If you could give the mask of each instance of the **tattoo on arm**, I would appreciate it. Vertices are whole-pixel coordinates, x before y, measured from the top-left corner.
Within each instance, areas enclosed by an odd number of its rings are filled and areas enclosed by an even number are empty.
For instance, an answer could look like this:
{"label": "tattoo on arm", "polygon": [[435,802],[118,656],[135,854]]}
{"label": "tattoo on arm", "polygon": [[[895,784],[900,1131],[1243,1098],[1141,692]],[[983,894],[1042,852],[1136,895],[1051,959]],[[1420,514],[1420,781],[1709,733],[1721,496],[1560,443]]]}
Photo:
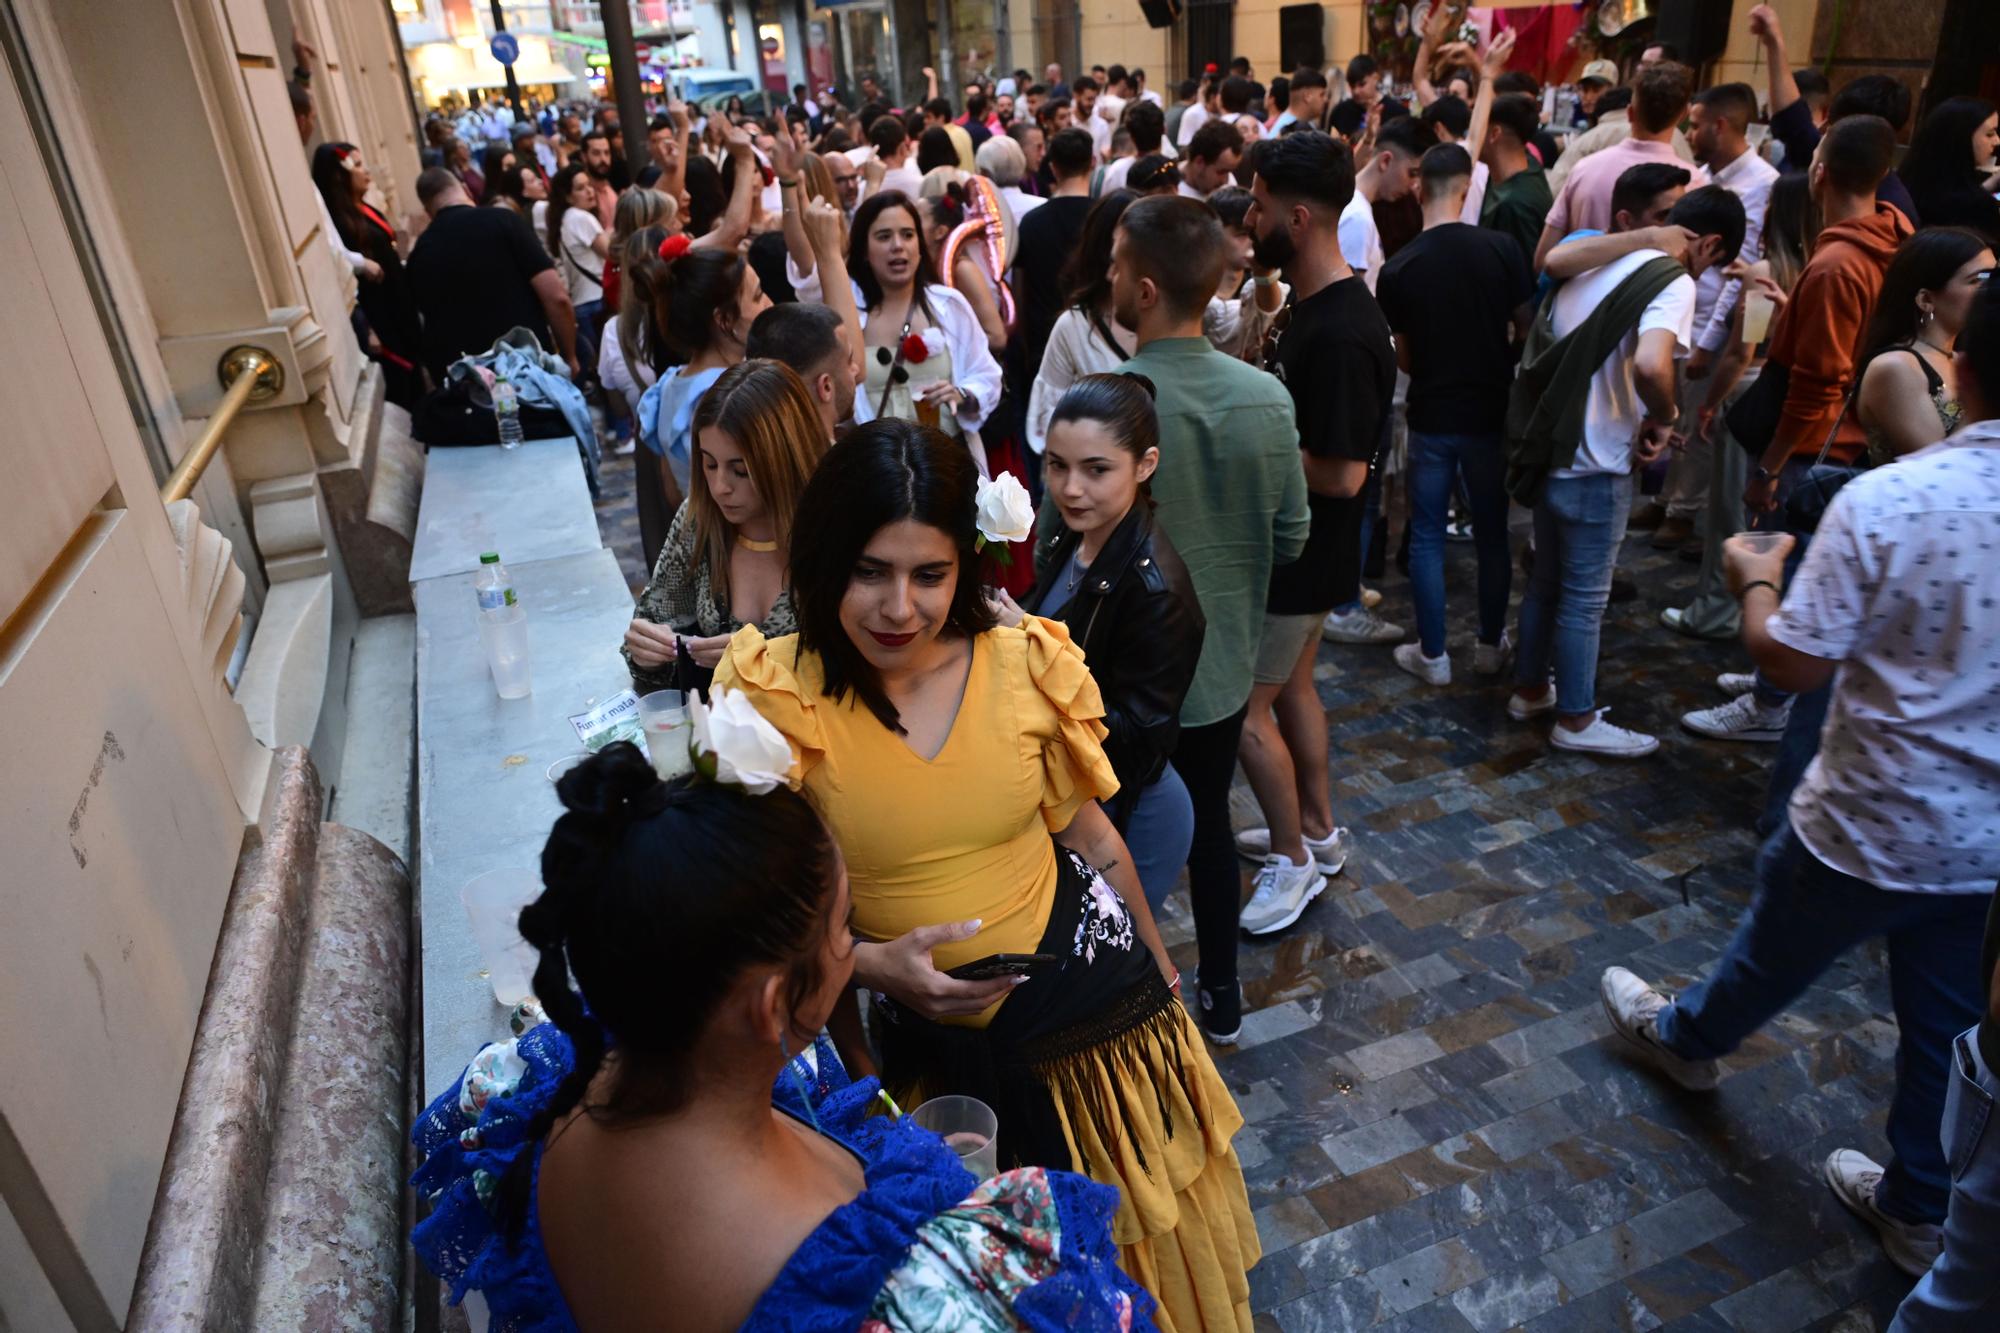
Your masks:
{"label": "tattoo on arm", "polygon": [[1120,864],[1118,858],[1112,858],[1097,868],[1100,874],[1107,874],[1113,869]]}

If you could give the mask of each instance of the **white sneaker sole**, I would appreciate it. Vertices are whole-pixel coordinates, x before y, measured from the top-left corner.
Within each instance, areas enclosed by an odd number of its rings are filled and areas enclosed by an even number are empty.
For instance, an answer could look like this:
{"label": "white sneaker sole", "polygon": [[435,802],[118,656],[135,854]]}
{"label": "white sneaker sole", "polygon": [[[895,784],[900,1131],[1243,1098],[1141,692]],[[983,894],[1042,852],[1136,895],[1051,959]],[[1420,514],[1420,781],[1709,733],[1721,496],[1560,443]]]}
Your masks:
{"label": "white sneaker sole", "polygon": [[1922,1278],[1931,1268],[1937,1256],[1924,1248],[1917,1247],[1873,1208],[1852,1197],[1842,1186],[1840,1176],[1833,1168],[1834,1154],[1830,1154],[1822,1163],[1822,1176],[1840,1204],[1875,1231],[1886,1255],[1895,1266],[1913,1278]]}
{"label": "white sneaker sole", "polygon": [[1551,743],[1552,747],[1574,752],[1617,758],[1637,758],[1649,756],[1659,750],[1658,738],[1645,738],[1651,743],[1640,746],[1620,746],[1615,748],[1604,746],[1582,744],[1564,738],[1569,734],[1559,725],[1551,733]]}
{"label": "white sneaker sole", "polygon": [[1762,728],[1735,729],[1711,726],[1695,723],[1691,714],[1681,718],[1681,724],[1686,730],[1710,739],[1756,743],[1778,743],[1785,733],[1782,727],[1776,729]]}
{"label": "white sneaker sole", "polygon": [[1287,915],[1272,923],[1257,927],[1243,926],[1245,933],[1257,937],[1266,936],[1280,932],[1294,925],[1313,901],[1325,891],[1327,884],[1325,874],[1316,877],[1314,884]]}

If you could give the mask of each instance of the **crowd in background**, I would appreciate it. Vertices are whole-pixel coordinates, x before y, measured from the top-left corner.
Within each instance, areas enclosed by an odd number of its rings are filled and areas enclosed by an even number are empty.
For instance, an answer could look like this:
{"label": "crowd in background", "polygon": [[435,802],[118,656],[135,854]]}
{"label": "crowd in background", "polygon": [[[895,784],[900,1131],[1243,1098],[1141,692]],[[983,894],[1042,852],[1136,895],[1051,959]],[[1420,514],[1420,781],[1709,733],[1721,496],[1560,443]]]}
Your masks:
{"label": "crowd in background", "polygon": [[[1550,748],[1603,761],[1644,759],[1661,739],[1614,723],[1598,691],[1600,633],[1629,533],[1701,565],[1694,594],[1659,631],[1742,643],[1743,662],[1683,724],[1696,739],[1774,746],[1755,899],[1717,968],[1677,997],[1618,967],[1603,974],[1604,1007],[1633,1054],[1690,1090],[1714,1089],[1724,1058],[1861,940],[1885,937],[1901,1043],[1886,1165],[1846,1148],[1825,1161],[1826,1182],[1919,1283],[1898,1327],[1973,1329],[1994,1298],[1995,1143],[1964,1119],[1995,1095],[2000,935],[1987,915],[2000,866],[2000,626],[1991,553],[2000,537],[2000,210],[1995,107],[1951,96],[1916,117],[1904,83],[1870,74],[1837,88],[1794,68],[1775,14],[1751,12],[1767,81],[1704,86],[1667,46],[1581,69],[1576,121],[1557,122],[1502,31],[1480,49],[1440,18],[1424,35],[1406,93],[1367,55],[1262,81],[1244,58],[1160,92],[1126,66],[1014,76],[899,108],[868,78],[851,98],[799,89],[778,116],[662,103],[636,176],[615,110],[550,106],[521,124],[491,107],[431,118],[415,245],[367,204],[368,172],[349,145],[321,146],[313,173],[361,285],[359,319],[399,401],[418,402],[518,327],[595,402],[636,469],[647,584],[623,644],[636,686],[740,694],[783,742],[794,798],[657,782],[613,754],[567,778],[542,901],[522,917],[555,1028],[517,1079],[514,1151],[541,1171],[540,1248],[510,1249],[516,1311],[552,1297],[588,1327],[699,1272],[720,1273],[698,1322],[726,1325],[844,1301],[890,1327],[942,1327],[911,1294],[925,1283],[1039,1328],[1034,1281],[968,1293],[898,1257],[966,1195],[948,1173],[854,1292],[826,1290],[847,1209],[888,1207],[875,1167],[915,1148],[836,1128],[876,1072],[898,1099],[967,1092],[1001,1109],[1009,1191],[1052,1191],[1081,1235],[1074,1298],[1142,1325],[1247,1329],[1257,1239],[1230,1137],[1242,1122],[1199,1037],[1227,1046],[1243,1028],[1238,949],[1296,926],[1355,847],[1331,802],[1332,751],[1314,674],[1322,652],[1384,652],[1427,688],[1491,677],[1493,726],[1546,725]],[[1200,964],[1186,995],[1153,920],[1184,872]],[[1444,568],[1461,540],[1477,563],[1475,636],[1452,653]],[[1414,637],[1377,609],[1395,530],[1415,615]],[[619,1227],[671,1227],[670,1256],[620,1251]],[[1057,970],[950,975],[996,955],[1062,959]],[[1240,765],[1266,822],[1235,828],[1229,792]],[[667,957],[680,1000],[663,1015],[641,1002]],[[991,1253],[1018,1278],[1033,1242],[1010,1230]],[[728,1253],[755,1209],[780,1219],[760,1245]],[[1525,593],[1514,602],[1514,509],[1526,510]],[[1073,1169],[1117,1195],[1070,1194]]]}

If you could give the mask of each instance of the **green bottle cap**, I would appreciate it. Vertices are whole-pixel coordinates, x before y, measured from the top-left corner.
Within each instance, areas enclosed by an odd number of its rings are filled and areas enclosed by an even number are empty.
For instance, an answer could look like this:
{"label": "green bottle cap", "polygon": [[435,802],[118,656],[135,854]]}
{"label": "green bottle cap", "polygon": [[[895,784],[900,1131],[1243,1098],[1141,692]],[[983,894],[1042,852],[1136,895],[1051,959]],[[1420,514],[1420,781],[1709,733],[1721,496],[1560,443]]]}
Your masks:
{"label": "green bottle cap", "polygon": [[481,564],[497,564],[501,560],[497,552],[485,552],[480,557]]}

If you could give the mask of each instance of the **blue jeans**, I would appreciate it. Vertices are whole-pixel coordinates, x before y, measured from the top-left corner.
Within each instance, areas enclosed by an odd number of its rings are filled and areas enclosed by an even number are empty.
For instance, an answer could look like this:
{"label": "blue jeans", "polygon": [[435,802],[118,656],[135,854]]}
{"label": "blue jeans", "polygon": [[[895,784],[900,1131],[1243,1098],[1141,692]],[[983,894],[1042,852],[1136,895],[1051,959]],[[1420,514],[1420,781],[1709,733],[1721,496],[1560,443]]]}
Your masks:
{"label": "blue jeans", "polygon": [[587,380],[596,376],[598,331],[603,311],[602,299],[579,304],[574,307],[576,330],[575,346],[577,359]]}
{"label": "blue jeans", "polygon": [[1173,766],[1167,764],[1160,778],[1142,790],[1123,832],[1147,901],[1156,916],[1187,862],[1194,831],[1193,807],[1187,788]]}
{"label": "blue jeans", "polygon": [[1894,1154],[1874,1198],[1884,1213],[1904,1221],[1938,1224],[1946,1214],[1952,1178],[1940,1139],[1954,1036],[1979,1020],[1986,1006],[1980,954],[1990,895],[1886,891],[1826,866],[1806,848],[1788,822],[1765,842],[1757,862],[1757,892],[1715,969],[1661,1012],[1656,1022],[1660,1041],[1676,1054],[1694,1060],[1722,1058],[1803,993],[1839,956],[1867,939],[1881,935],[1887,941],[1892,1001],[1900,1033],[1896,1089],[1884,1131]]}
{"label": "blue jeans", "polygon": [[1496,645],[1503,634],[1512,571],[1507,532],[1509,498],[1505,489],[1501,436],[1497,434],[1432,434],[1411,430],[1408,439],[1411,516],[1410,573],[1422,652],[1433,659],[1444,653],[1446,640],[1444,575],[1445,534],[1455,477],[1462,475],[1471,512],[1478,571],[1478,642]]}
{"label": "blue jeans", "polygon": [[1764,808],[1755,826],[1760,836],[1767,836],[1785,823],[1790,799],[1819,748],[1824,722],[1830,704],[1832,681],[1817,689],[1795,697],[1768,780]]}
{"label": "blue jeans", "polygon": [[2000,1265],[1993,1260],[2000,1251],[2000,1116],[1995,1113],[2000,1096],[2000,1071],[1986,1067],[1980,1055],[1977,1028],[1961,1033],[1953,1043],[1951,1083],[1945,1106],[1942,1141],[1953,1177],[1942,1255],[1905,1299],[1890,1326],[1890,1333],[1969,1333],[1990,1328],[2000,1304]]}
{"label": "blue jeans", "polygon": [[1545,684],[1553,656],[1559,714],[1575,716],[1594,711],[1594,682],[1602,619],[1609,599],[1614,563],[1626,531],[1632,495],[1631,475],[1602,473],[1582,476],[1548,478],[1534,513],[1535,566],[1519,614],[1519,652],[1516,681],[1520,688],[1537,689]]}

